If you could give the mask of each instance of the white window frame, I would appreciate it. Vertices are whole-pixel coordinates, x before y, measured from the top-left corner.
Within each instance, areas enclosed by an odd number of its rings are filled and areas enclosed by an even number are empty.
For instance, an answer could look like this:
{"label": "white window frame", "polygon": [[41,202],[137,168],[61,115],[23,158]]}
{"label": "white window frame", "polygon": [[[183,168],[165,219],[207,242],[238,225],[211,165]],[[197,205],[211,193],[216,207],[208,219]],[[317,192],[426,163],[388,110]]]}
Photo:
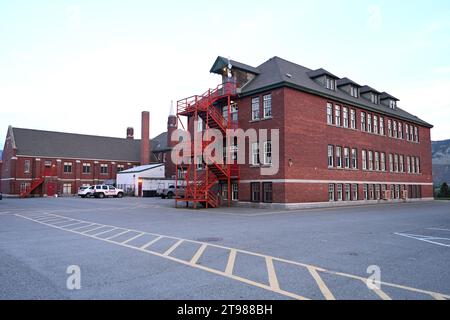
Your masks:
{"label": "white window frame", "polygon": [[341,106],[337,105],[335,107],[335,125],[337,126],[341,126]]}
{"label": "white window frame", "polygon": [[329,168],[333,168],[334,166],[334,146],[332,145],[328,145],[328,166]]}
{"label": "white window frame", "polygon": [[264,142],[264,165],[272,165],[272,146],[271,141],[268,141]]}
{"label": "white window frame", "polygon": [[373,151],[369,150],[368,153],[368,163],[369,171],[373,171],[374,170],[373,155]]}
{"label": "white window frame", "polygon": [[342,151],[342,147],[338,146],[336,146],[336,167],[339,168],[343,168]]}
{"label": "white window frame", "polygon": [[358,150],[356,148],[352,148],[351,153],[352,161],[351,159],[352,163],[352,169],[357,170],[358,168]]}
{"label": "white window frame", "polygon": [[361,131],[366,132],[366,114],[365,112],[361,112]]}
{"label": "white window frame", "polygon": [[385,118],[381,117],[379,119],[379,134],[381,135],[385,135],[384,123],[384,119]]}
{"label": "white window frame", "polygon": [[367,114],[367,132],[371,133],[373,132],[372,128],[373,130],[372,123],[372,116],[371,114]]}
{"label": "white window frame", "polygon": [[344,149],[344,168],[346,169],[350,169],[351,162],[350,159],[350,148],[346,147]]}
{"label": "white window frame", "polygon": [[265,119],[272,118],[272,94],[268,94],[263,96],[263,118]]}
{"label": "white window frame", "polygon": [[31,171],[31,160],[27,160],[29,159],[25,160],[24,161],[24,174],[29,174]]}
{"label": "white window frame", "polygon": [[252,105],[251,110],[252,114],[251,117],[252,121],[255,121],[260,120],[260,97],[254,97],[256,98],[252,98]]}
{"label": "white window frame", "polygon": [[373,118],[373,127],[374,131],[372,131],[376,134],[379,134],[378,120],[378,116],[374,115]]}
{"label": "white window frame", "polygon": [[259,144],[257,141],[256,143],[252,143],[252,165],[255,166],[256,166],[260,165],[259,152]]}
{"label": "white window frame", "polygon": [[355,109],[351,109],[350,114],[352,115],[350,116],[351,120],[350,121],[351,129],[356,129],[356,113]]}
{"label": "white window frame", "polygon": [[367,170],[367,150],[362,150],[362,170]]}
{"label": "white window frame", "polygon": [[348,107],[343,107],[343,127],[345,128],[349,128],[349,116]]}
{"label": "white window frame", "polygon": [[327,124],[332,125],[333,123],[333,104],[329,103],[327,103]]}

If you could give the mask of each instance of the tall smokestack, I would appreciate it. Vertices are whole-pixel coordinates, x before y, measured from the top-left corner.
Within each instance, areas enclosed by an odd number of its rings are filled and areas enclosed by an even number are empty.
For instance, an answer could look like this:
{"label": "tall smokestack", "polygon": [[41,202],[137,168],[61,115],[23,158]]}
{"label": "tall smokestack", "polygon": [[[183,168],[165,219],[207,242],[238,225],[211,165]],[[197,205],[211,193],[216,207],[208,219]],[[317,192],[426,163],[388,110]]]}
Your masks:
{"label": "tall smokestack", "polygon": [[130,127],[128,127],[127,130],[127,139],[132,140],[134,140],[134,128]]}
{"label": "tall smokestack", "polygon": [[151,151],[150,144],[150,134],[149,136],[150,127],[149,129],[150,123],[150,114],[147,110],[142,112],[141,133],[141,165],[146,165],[150,164],[150,155]]}

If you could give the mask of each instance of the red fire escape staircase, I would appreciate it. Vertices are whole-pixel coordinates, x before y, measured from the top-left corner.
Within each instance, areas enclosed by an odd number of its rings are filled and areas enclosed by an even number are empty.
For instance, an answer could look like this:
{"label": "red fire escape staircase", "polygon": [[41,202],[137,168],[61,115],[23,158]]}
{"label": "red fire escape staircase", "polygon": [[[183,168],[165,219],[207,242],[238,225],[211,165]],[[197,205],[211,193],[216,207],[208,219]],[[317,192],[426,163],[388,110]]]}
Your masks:
{"label": "red fire escape staircase", "polygon": [[[177,107],[178,117],[185,116],[191,119],[198,120],[200,117],[206,125],[206,129],[218,129],[226,138],[227,134],[227,129],[237,129],[237,122],[231,121],[231,101],[232,97],[236,96],[236,85],[232,81],[219,86],[215,89],[209,90],[201,96],[194,96],[178,101]],[[183,167],[177,165],[177,169],[182,168],[186,170],[184,182],[186,188],[184,197],[176,197],[176,202],[193,202],[195,207],[200,204],[206,207],[210,207],[214,208],[220,206],[220,200],[218,194],[212,190],[214,186],[220,182],[227,183],[229,192],[228,193],[230,199],[231,195],[231,179],[239,179],[239,170],[237,164],[224,164],[218,163],[212,159],[204,159],[207,165],[204,171],[198,171],[192,160],[189,166]],[[214,104],[221,101],[228,104],[228,120],[223,117],[222,113],[217,110]],[[204,151],[209,142],[202,143],[202,151]],[[228,198],[228,204],[231,205],[231,200]],[[194,154],[190,155],[193,159]]]}
{"label": "red fire escape staircase", "polygon": [[40,177],[42,178],[37,178],[32,181],[29,187],[27,187],[24,191],[20,193],[20,197],[22,198],[26,198],[27,197],[36,189],[45,182],[45,177]]}

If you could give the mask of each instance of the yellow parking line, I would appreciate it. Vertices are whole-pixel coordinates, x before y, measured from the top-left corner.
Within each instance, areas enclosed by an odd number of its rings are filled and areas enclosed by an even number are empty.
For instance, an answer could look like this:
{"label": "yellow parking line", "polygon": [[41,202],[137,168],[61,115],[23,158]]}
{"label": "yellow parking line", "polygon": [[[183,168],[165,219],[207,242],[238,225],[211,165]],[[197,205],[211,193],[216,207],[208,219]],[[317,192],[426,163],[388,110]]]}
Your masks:
{"label": "yellow parking line", "polygon": [[278,281],[275,270],[273,262],[273,259],[270,257],[266,257],[266,264],[268,273],[269,283],[271,288],[276,290],[280,290],[279,282]]}
{"label": "yellow parking line", "polygon": [[207,244],[202,244],[196,253],[191,260],[190,263],[194,265],[197,264],[197,263],[201,256],[204,252],[207,247]]}
{"label": "yellow parking line", "polygon": [[184,240],[180,240],[177,242],[164,253],[163,256],[168,256],[180,245],[181,245],[182,242],[184,242]]}
{"label": "yellow parking line", "polygon": [[334,296],[324,282],[320,276],[318,272],[318,269],[310,266],[307,268],[311,275],[313,277],[317,284],[319,288],[326,300],[336,300]]}
{"label": "yellow parking line", "polygon": [[[157,237],[156,238],[140,248],[126,244],[116,242],[102,238],[98,238],[97,235],[91,235],[69,229],[51,224],[34,220],[26,216],[19,214],[15,214],[16,216],[42,224],[47,226],[85,236],[117,245],[147,253],[206,271],[248,284],[289,297],[302,300],[308,300],[307,298],[279,288],[276,284],[273,277],[271,282],[269,279],[269,285],[256,282],[248,279],[233,275],[233,271],[237,252],[265,258],[268,269],[272,268],[274,275],[276,270],[273,267],[273,260],[307,268],[315,280],[325,297],[330,299],[334,297],[323,281],[319,276],[318,271],[326,273],[366,282],[366,278],[354,275],[322,269],[322,268],[298,262],[247,251],[190,240],[144,232],[130,229],[127,231],[131,231],[146,234]],[[225,272],[215,269],[210,268],[194,263],[197,254],[199,258],[207,246],[229,250],[230,252],[227,265]],[[165,254],[174,247],[172,251],[184,241],[191,243],[201,244],[202,246],[190,262],[173,257]],[[450,299],[450,295],[443,294],[385,282],[380,282],[380,285],[397,288],[413,292],[427,294],[431,296],[435,299],[442,300]],[[163,238],[179,240],[174,246],[163,254],[146,249],[153,244]],[[112,228],[104,233],[119,229],[125,230],[126,229],[104,224],[102,227]],[[391,298],[382,291],[374,291],[382,298]],[[70,220],[79,222],[70,225],[82,223],[93,223],[88,221],[72,219]],[[70,219],[66,217],[61,216],[59,217]]]}
{"label": "yellow parking line", "polygon": [[164,237],[162,236],[160,236],[158,237],[146,244],[140,247],[142,248],[139,249],[145,250],[152,245]]}
{"label": "yellow parking line", "polygon": [[237,251],[235,249],[231,249],[230,252],[228,262],[226,267],[225,272],[227,275],[232,275],[233,273],[234,265],[236,257],[236,255]]}

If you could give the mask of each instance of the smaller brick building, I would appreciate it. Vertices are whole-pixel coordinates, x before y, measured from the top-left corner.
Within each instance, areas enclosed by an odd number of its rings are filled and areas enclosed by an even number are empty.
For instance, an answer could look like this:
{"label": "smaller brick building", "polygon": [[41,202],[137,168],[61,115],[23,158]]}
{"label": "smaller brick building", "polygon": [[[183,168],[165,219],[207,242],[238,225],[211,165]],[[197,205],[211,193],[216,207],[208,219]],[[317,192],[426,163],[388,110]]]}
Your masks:
{"label": "smaller brick building", "polygon": [[[164,163],[170,160],[170,144],[168,144],[168,132],[163,133],[151,140],[149,138],[149,112],[142,112],[142,135],[148,143],[144,143],[140,140],[134,139],[134,132],[133,128],[128,128],[126,138],[117,138],[17,128],[9,126],[3,152],[0,170],[1,192],[11,195],[25,195],[29,191],[31,196],[75,195],[81,186],[115,182],[117,173],[140,165],[146,165],[150,163]],[[166,178],[172,178],[175,174],[172,166],[168,165],[166,171]],[[169,132],[177,128],[172,128],[173,114],[168,121]]]}

